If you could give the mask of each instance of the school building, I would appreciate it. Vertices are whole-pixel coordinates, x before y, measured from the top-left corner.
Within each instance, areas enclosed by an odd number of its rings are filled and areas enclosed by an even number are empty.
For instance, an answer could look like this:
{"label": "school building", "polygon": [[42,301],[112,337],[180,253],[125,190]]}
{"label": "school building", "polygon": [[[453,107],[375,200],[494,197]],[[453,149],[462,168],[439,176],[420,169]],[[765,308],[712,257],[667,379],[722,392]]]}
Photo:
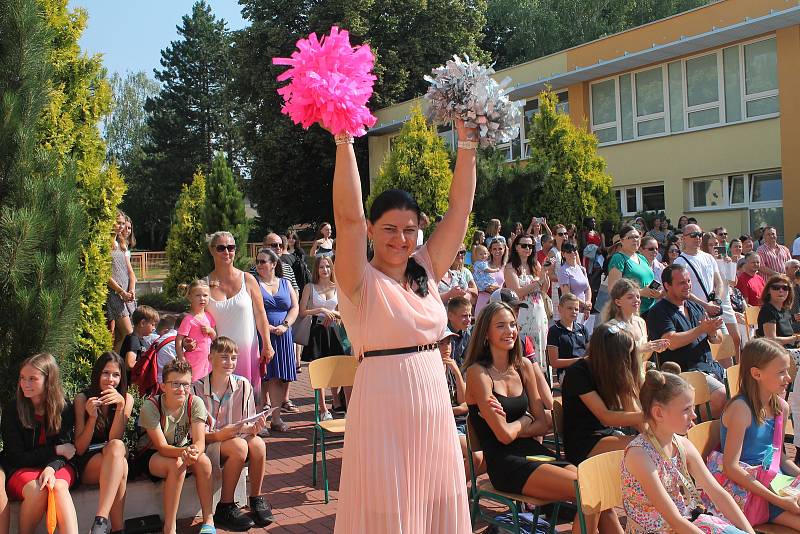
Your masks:
{"label": "school building", "polygon": [[[527,158],[526,129],[538,107],[537,96],[548,85],[558,94],[561,109],[576,123],[592,130],[599,140],[599,154],[606,160],[623,217],[644,210],[664,210],[675,225],[681,214],[694,215],[706,230],[723,224],[735,236],[765,222],[775,225],[788,242],[800,232],[800,0],[724,0],[497,72],[496,79],[512,77],[512,98],[526,101],[519,137],[503,147],[509,161]],[[374,180],[395,136],[419,99],[377,110],[378,123],[369,132],[369,179]],[[452,145],[455,137],[450,127],[440,127],[440,134]]]}

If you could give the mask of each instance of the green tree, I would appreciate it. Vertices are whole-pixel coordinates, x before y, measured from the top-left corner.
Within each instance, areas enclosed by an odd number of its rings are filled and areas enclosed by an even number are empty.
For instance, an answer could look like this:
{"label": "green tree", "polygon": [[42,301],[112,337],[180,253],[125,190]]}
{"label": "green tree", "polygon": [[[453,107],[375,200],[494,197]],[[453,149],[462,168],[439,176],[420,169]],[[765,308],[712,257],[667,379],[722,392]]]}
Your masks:
{"label": "green tree", "polygon": [[0,136],[3,154],[0,170],[0,290],[4,296],[0,301],[0,394],[9,399],[14,393],[19,361],[33,354],[46,351],[56,354],[68,376],[73,368],[71,359],[65,356],[72,350],[81,319],[81,300],[86,274],[81,265],[80,243],[86,234],[86,217],[78,192],[76,174],[79,166],[52,149],[41,148],[38,124],[48,105],[53,73],[50,54],[54,33],[48,31],[36,0],[6,0],[0,10]]}
{"label": "green tree", "polygon": [[206,233],[205,219],[206,197],[206,180],[202,172],[198,170],[190,184],[184,184],[176,205],[173,219],[166,247],[166,253],[169,266],[169,273],[164,282],[163,291],[170,296],[178,296],[177,287],[183,283],[190,283],[193,279],[205,276],[210,272],[211,263],[205,239]]}
{"label": "green tree", "polygon": [[241,174],[240,163],[244,158],[236,127],[237,105],[235,96],[229,91],[234,73],[231,58],[231,36],[224,19],[217,19],[206,2],[202,0],[194,4],[191,14],[184,16],[178,30],[180,37],[161,52],[161,69],[155,71],[155,76],[162,86],[156,97],[148,99],[145,107],[148,114],[147,124],[150,138],[144,149],[145,157],[135,176],[137,183],[132,185],[132,194],[126,198],[126,207],[141,209],[136,221],[147,229],[149,245],[153,247],[162,245],[171,212],[182,184],[189,181],[198,167],[209,172],[215,151],[225,152],[237,175]]}
{"label": "green tree", "polygon": [[592,216],[600,220],[615,220],[618,216],[612,188],[612,177],[606,173],[606,162],[597,153],[597,138],[584,128],[574,125],[568,115],[556,111],[557,97],[550,91],[539,94],[539,113],[535,116],[529,138],[532,159],[529,163],[542,177],[541,191],[536,202],[535,213],[546,217],[551,221],[582,221],[584,217]]}
{"label": "green tree", "polygon": [[437,214],[444,214],[448,207],[448,197],[452,179],[449,157],[442,138],[438,135],[435,126],[429,126],[420,109],[415,107],[410,119],[404,126],[399,135],[393,140],[392,151],[382,166],[367,202],[368,206],[382,192],[393,187],[407,191],[413,195],[423,211],[432,217]]}
{"label": "green tree", "polygon": [[114,162],[119,165],[124,175],[133,164],[142,157],[144,145],[148,139],[147,116],[144,107],[148,98],[152,98],[158,93],[159,85],[143,71],[128,73],[123,77],[118,73],[114,73],[109,81],[112,91],[112,105],[111,112],[103,120],[103,128],[107,149],[107,161]]}
{"label": "green tree", "polygon": [[73,359],[80,368],[75,375],[80,378],[99,354],[111,348],[111,336],[106,326],[105,305],[107,294],[107,282],[111,274],[110,261],[111,233],[116,212],[125,190],[125,184],[115,165],[105,164],[106,147],[97,125],[110,110],[111,94],[100,55],[89,56],[82,52],[78,42],[86,26],[87,14],[83,9],[67,10],[67,0],[38,0],[52,37],[49,59],[52,66],[52,87],[48,105],[42,114],[38,127],[41,145],[59,154],[59,166],[64,167],[71,159],[75,164],[78,192],[88,223],[82,236],[72,245],[80,247],[81,268],[86,278],[81,297],[79,325],[75,330],[77,344]]}
{"label": "green tree", "polygon": [[205,210],[204,209],[206,234],[210,234],[219,231],[227,231],[233,234],[236,242],[241,248],[237,256],[237,263],[247,263],[245,246],[248,240],[249,226],[246,216],[243,196],[224,155],[219,152],[213,161],[211,173],[206,181]]}

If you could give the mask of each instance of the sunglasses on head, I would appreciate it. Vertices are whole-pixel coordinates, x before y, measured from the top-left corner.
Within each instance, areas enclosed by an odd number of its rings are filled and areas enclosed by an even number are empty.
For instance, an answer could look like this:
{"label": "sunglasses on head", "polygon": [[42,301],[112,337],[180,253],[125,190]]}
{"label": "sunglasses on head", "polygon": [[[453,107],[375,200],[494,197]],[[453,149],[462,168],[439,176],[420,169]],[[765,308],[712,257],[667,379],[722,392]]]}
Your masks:
{"label": "sunglasses on head", "polygon": [[215,250],[219,253],[225,252],[226,250],[231,253],[236,251],[236,246],[235,244],[232,244],[228,245],[216,245]]}
{"label": "sunglasses on head", "polygon": [[518,246],[523,248],[526,249],[533,249],[534,247],[535,246],[531,243],[519,243]]}
{"label": "sunglasses on head", "polygon": [[683,234],[685,235],[685,237],[699,238],[703,236],[702,232],[701,232],[695,231],[697,232],[692,232],[687,234]]}

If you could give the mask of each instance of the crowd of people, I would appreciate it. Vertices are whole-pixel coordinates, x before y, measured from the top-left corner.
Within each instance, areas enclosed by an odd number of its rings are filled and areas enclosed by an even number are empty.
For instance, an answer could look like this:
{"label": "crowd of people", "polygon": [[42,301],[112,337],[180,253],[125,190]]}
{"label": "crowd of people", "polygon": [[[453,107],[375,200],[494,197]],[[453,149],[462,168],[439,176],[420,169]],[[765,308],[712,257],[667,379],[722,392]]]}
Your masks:
{"label": "crowd of people", "polygon": [[[47,353],[30,356],[20,366],[17,396],[4,408],[0,531],[8,531],[8,500],[20,500],[19,532],[33,532],[43,516],[52,491],[61,532],[77,532],[77,516],[68,490],[79,482],[101,485],[92,534],[123,531],[126,480],[139,474],[163,480],[164,533],[173,533],[185,475],[192,472],[202,508],[201,534],[215,533],[215,524],[238,532],[273,522],[271,508],[260,488],[266,465],[265,437],[290,429],[282,414],[299,412],[289,393],[303,362],[350,352],[362,360],[354,387],[330,391],[331,404],[321,395],[320,420],[348,412],[349,438],[344,462],[337,530],[386,532],[386,520],[361,512],[354,500],[387,481],[369,470],[392,459],[406,473],[424,466],[439,485],[423,482],[389,492],[398,503],[407,503],[410,494],[429,500],[433,491],[449,503],[450,514],[428,519],[419,532],[464,530],[469,423],[482,446],[471,462],[498,489],[549,501],[575,501],[576,465],[608,450],[626,450],[621,467],[627,532],[752,532],[756,520],[742,503],[762,498],[767,520],[800,531],[800,504],[796,493],[777,493],[750,472],[773,461],[773,442],[781,444],[791,409],[785,398],[794,358],[800,356],[800,237],[789,251],[771,225],[731,240],[725,227],[704,232],[697,220],[682,216],[674,229],[663,217],[627,221],[615,232],[598,232],[594,218],[582,221],[582,229],[533,217],[527,228],[519,222],[506,237],[496,218],[473,236],[470,247],[452,238],[462,230],[456,214],[467,207],[456,199],[427,240],[419,234],[423,214],[409,194],[391,189],[373,201],[364,234],[344,229],[334,241],[332,224],[323,223],[307,257],[296,233],[267,233],[250,272],[235,268],[237,244],[230,233],[219,231],[207,239],[214,266],[208,276],[182,285],[189,311],[176,317],[136,303],[136,279],[129,257],[135,242],[129,218],[119,212],[114,232],[107,313],[115,348],[95,361],[89,387],[72,399],[65,398],[55,357]],[[695,419],[693,390],[679,373],[699,370],[709,388],[711,417],[721,419],[721,450],[705,459],[684,436]],[[139,440],[130,452],[122,441],[135,404],[127,388],[134,383],[148,394],[138,416]],[[542,443],[553,430],[554,397],[560,397],[567,426],[563,428],[564,462]],[[591,532],[623,532],[618,516],[611,510],[588,517]],[[234,502],[233,492],[246,461],[251,472],[247,512]],[[392,435],[374,434],[387,412],[371,400],[378,397],[405,401],[393,407]],[[778,448],[773,471],[797,478],[800,468]],[[740,364],[739,395],[727,398],[725,366]],[[222,466],[222,499],[212,511],[212,465]],[[710,348],[730,336],[732,352],[716,362]],[[447,383],[450,410],[440,411],[439,382]],[[469,169],[457,167],[454,189],[469,182]],[[417,524],[402,505],[396,511],[402,524]],[[433,437],[421,442],[414,430],[421,423]],[[755,325],[747,321],[747,307],[760,306]],[[377,350],[410,342],[416,345],[401,349]],[[438,350],[442,364],[428,356]]]}

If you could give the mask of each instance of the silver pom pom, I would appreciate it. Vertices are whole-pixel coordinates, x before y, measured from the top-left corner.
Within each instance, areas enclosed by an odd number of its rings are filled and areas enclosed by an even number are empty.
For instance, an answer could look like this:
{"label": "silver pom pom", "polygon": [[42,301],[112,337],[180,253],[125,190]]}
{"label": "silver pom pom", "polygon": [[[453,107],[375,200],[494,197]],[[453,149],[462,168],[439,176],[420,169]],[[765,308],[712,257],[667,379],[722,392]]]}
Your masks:
{"label": "silver pom pom", "polygon": [[431,84],[425,97],[429,102],[428,115],[431,120],[441,123],[460,119],[464,121],[466,126],[478,129],[480,146],[485,147],[508,142],[519,135],[519,127],[523,103],[510,101],[506,89],[512,79],[506,77],[500,84],[490,76],[495,73],[494,69],[472,61],[465,54],[464,61],[456,55],[444,65],[432,70],[432,76],[425,76],[425,80]]}

